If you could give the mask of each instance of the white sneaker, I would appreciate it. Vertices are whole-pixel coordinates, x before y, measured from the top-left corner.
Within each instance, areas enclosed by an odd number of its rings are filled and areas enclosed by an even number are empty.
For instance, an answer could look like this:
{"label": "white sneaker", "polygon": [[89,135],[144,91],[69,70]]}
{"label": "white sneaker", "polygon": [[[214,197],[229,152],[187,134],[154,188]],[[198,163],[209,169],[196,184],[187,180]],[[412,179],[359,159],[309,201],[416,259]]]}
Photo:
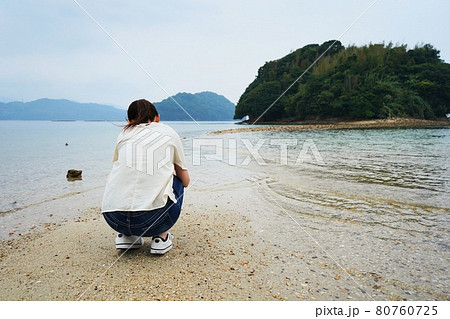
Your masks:
{"label": "white sneaker", "polygon": [[173,247],[173,244],[172,239],[175,237],[170,233],[168,233],[166,239],[164,239],[158,236],[153,237],[151,245],[150,253],[153,254],[164,254],[168,251]]}
{"label": "white sneaker", "polygon": [[142,237],[131,235],[132,236],[127,236],[123,234],[119,233],[116,238],[115,241],[116,249],[136,249],[140,248],[144,245],[144,241]]}

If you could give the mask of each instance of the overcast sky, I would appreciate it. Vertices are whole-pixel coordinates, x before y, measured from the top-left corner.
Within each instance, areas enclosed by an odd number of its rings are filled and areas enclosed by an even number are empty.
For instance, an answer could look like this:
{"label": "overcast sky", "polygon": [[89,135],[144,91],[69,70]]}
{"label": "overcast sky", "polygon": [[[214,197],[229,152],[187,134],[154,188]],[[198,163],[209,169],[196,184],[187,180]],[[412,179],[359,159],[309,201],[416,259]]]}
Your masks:
{"label": "overcast sky", "polygon": [[[250,0],[184,0],[77,0],[148,72],[168,93],[212,91],[225,96],[235,104],[265,62],[283,57],[291,51],[312,43],[320,44],[331,39],[337,39],[375,0]],[[40,98],[64,98],[76,101],[103,103],[125,108],[135,99],[144,98],[157,102],[167,97],[166,93],[92,21],[73,0],[1,0],[0,5],[0,101],[28,101]],[[450,63],[450,0],[380,0],[340,39],[343,45],[377,43],[407,44],[411,48],[417,44],[430,43],[441,51],[441,58]]]}

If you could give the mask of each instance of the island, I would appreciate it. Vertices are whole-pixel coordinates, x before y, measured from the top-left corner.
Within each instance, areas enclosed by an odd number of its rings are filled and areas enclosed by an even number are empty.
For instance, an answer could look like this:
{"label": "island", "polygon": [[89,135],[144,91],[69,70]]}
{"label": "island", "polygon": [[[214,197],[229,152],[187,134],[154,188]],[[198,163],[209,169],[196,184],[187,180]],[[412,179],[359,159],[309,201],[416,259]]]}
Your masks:
{"label": "island", "polygon": [[450,65],[440,59],[439,51],[430,44],[423,45],[408,49],[406,45],[376,44],[344,47],[338,40],[330,40],[320,45],[316,44],[307,45],[275,61],[266,62],[258,71],[256,79],[249,85],[237,103],[234,118],[238,119],[249,116],[249,123],[305,123],[322,123],[403,118],[434,120],[445,120],[450,114]]}

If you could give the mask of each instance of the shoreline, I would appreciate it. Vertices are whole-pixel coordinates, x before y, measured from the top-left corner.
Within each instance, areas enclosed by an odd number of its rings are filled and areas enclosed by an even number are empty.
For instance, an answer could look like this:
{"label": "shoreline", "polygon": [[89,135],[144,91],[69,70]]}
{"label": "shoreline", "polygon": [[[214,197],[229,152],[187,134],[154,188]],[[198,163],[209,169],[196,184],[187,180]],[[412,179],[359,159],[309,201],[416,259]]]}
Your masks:
{"label": "shoreline", "polygon": [[[41,229],[36,228],[18,238],[2,241],[0,245],[0,300],[212,300],[315,300],[321,297],[314,294],[306,283],[294,274],[290,275],[279,267],[280,261],[284,264],[284,256],[292,256],[298,253],[267,246],[251,216],[242,213],[239,208],[247,209],[246,205],[239,205],[249,193],[236,194],[233,189],[211,191],[201,188],[188,194],[179,220],[172,230],[175,236],[173,249],[161,257],[149,254],[149,238],[141,249],[128,251],[121,257],[123,251],[114,249],[115,233],[102,218],[99,206],[81,210],[76,218],[62,222],[44,223]],[[342,300],[346,300],[347,294],[342,294]],[[236,203],[230,201],[231,196],[236,199]]]}
{"label": "shoreline", "polygon": [[281,122],[274,123],[262,122],[255,125],[265,125],[263,126],[255,126],[249,124],[250,127],[245,127],[233,129],[221,130],[212,132],[209,134],[222,134],[246,132],[265,131],[289,131],[312,130],[329,130],[352,129],[373,129],[396,128],[415,128],[438,127],[446,127],[450,126],[450,120],[427,120],[404,118],[395,118],[391,119],[369,120],[359,121],[327,122],[309,124],[306,122],[291,122],[293,123]]}
{"label": "shoreline", "polygon": [[[237,172],[235,176],[229,175],[227,180],[215,184],[199,182],[187,194],[180,219],[171,231],[175,236],[173,249],[161,257],[149,254],[149,238],[141,249],[127,251],[124,255],[114,247],[115,232],[104,222],[99,206],[78,210],[78,215],[61,222],[45,223],[41,229],[37,228],[17,239],[2,241],[0,247],[0,300],[209,300],[213,301],[228,300],[297,300],[335,300],[450,300],[444,288],[431,289],[426,285],[409,282],[404,275],[396,274],[392,259],[386,265],[370,262],[378,256],[355,253],[377,247],[369,239],[360,237],[355,241],[355,233],[361,231],[357,223],[337,223],[336,233],[330,232],[330,221],[320,216],[313,218],[309,208],[305,210],[299,206],[294,216],[300,223],[295,222],[272,198],[275,194],[270,186],[270,179],[255,180],[252,176],[245,178]],[[341,265],[332,260],[322,247],[339,257]],[[312,238],[318,238],[321,246],[316,243]],[[386,244],[383,238],[381,244]]]}

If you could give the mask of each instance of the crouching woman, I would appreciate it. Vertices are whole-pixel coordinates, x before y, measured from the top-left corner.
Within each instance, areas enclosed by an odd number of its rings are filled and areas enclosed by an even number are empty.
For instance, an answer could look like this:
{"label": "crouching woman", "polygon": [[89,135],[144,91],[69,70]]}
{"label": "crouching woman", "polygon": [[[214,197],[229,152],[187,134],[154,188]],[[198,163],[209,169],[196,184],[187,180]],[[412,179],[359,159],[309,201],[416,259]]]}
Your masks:
{"label": "crouching woman", "polygon": [[189,185],[190,179],[180,138],[174,130],[165,124],[159,123],[160,117],[154,105],[145,99],[132,102],[127,111],[128,123],[118,137],[114,153],[113,166],[106,183],[102,206],[102,213],[109,226],[119,233],[114,241],[117,249],[133,249],[142,247],[144,243],[143,237],[152,237],[150,248],[151,254],[164,254],[173,247],[173,236],[169,231],[179,218],[184,195],[184,188]]}

